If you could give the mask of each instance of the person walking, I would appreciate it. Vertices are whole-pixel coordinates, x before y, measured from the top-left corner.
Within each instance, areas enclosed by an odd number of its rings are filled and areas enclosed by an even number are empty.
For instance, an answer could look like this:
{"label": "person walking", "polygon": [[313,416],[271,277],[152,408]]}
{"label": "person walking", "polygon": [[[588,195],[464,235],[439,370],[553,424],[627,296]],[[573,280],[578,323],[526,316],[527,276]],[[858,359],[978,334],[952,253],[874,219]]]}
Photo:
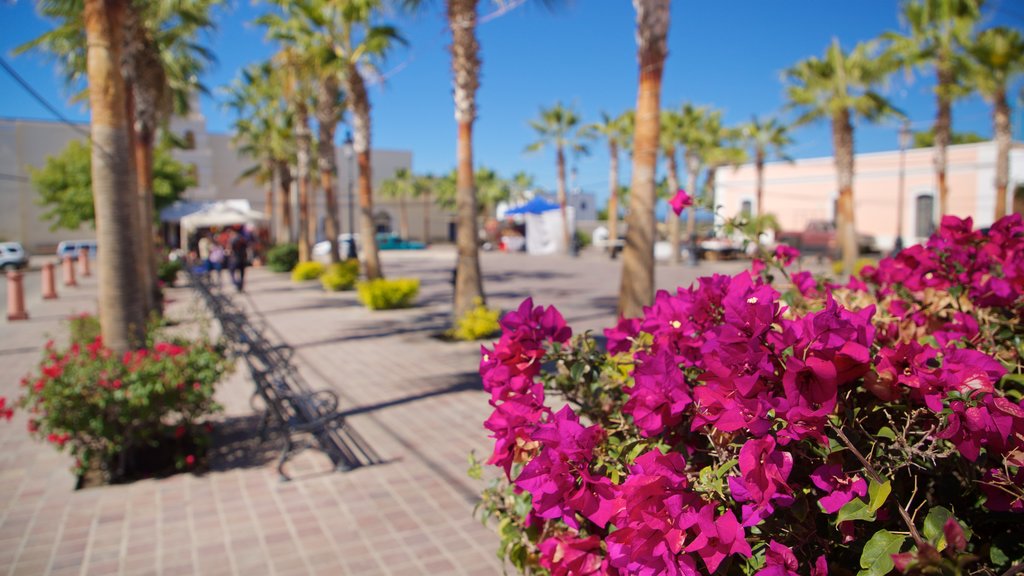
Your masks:
{"label": "person walking", "polygon": [[206,272],[210,272],[211,268],[210,255],[213,243],[207,234],[203,233],[198,240],[198,257]]}
{"label": "person walking", "polygon": [[215,270],[218,287],[222,285],[222,273],[226,256],[224,248],[218,242],[211,242],[211,246],[208,258],[209,269],[211,273]]}
{"label": "person walking", "polygon": [[249,265],[248,256],[248,242],[243,234],[233,230],[229,237],[230,239],[229,248],[230,252],[229,259],[229,268],[232,280],[238,292],[244,292],[244,282],[245,268]]}

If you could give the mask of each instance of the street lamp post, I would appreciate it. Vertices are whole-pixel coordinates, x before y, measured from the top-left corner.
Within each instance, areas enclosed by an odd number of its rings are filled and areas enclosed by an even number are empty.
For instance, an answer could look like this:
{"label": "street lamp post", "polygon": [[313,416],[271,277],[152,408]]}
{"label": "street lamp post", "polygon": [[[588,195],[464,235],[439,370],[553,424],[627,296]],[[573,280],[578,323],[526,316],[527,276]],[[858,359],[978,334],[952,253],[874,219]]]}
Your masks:
{"label": "street lamp post", "polygon": [[357,255],[355,243],[354,218],[354,196],[353,191],[354,169],[354,145],[351,131],[347,132],[343,147],[344,153],[348,160],[348,169],[347,180],[348,186],[347,195],[348,205],[347,214],[349,238],[346,259],[356,259]]}
{"label": "street lamp post", "polygon": [[903,218],[905,199],[905,164],[906,150],[910,142],[911,134],[909,122],[905,121],[900,128],[898,135],[898,141],[900,148],[899,189],[897,212],[897,218],[896,237],[894,245],[894,252],[900,252],[903,248]]}

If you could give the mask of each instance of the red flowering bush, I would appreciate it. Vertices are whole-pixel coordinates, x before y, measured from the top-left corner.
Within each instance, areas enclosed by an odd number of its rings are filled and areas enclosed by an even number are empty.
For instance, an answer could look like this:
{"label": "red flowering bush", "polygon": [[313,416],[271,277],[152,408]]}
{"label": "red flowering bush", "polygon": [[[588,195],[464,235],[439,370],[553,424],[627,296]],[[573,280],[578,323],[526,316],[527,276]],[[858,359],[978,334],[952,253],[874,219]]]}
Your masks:
{"label": "red flowering bush", "polygon": [[642,318],[624,319],[608,331],[605,352],[589,334],[573,337],[558,311],[526,303],[502,319],[503,335],[492,349],[483,348],[480,373],[494,411],[485,424],[496,444],[488,461],[504,473],[483,495],[483,513],[498,520],[503,554],[520,570],[567,574],[754,574],[761,576],[840,574],[1009,574],[1024,567],[1024,542],[1016,527],[1024,518],[1024,225],[1016,216],[1002,219],[986,232],[972,230],[971,221],[948,217],[928,244],[909,248],[842,286],[787,268],[796,256],[790,248],[734,277],[715,275],[672,293],[660,292]]}
{"label": "red flowering bush", "polygon": [[[82,472],[95,463],[114,481],[134,466],[129,460],[137,449],[154,445],[166,437],[178,439],[201,437],[201,419],[218,409],[213,399],[214,385],[228,368],[224,355],[208,343],[182,340],[159,341],[151,339],[146,348],[117,355],[103,345],[101,336],[85,343],[80,340],[86,320],[77,317],[72,342],[67,349],[58,350],[52,341],[47,344],[37,373],[26,375],[21,382],[25,392],[18,405],[29,414],[29,433],[75,455],[77,471]],[[195,455],[181,452],[176,459],[180,467],[188,466]]]}

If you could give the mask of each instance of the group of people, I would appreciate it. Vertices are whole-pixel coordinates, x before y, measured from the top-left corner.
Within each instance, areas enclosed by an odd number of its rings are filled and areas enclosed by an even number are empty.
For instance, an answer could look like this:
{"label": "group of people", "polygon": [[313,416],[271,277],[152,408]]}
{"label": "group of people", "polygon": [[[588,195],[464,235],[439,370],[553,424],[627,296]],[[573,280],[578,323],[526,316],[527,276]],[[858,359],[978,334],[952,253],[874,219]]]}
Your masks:
{"label": "group of people", "polygon": [[249,266],[251,261],[250,257],[254,239],[246,229],[231,227],[219,233],[209,232],[200,233],[197,246],[197,254],[200,264],[207,273],[215,273],[219,285],[222,281],[222,272],[225,267],[229,270],[230,278],[238,292],[244,291],[245,268]]}

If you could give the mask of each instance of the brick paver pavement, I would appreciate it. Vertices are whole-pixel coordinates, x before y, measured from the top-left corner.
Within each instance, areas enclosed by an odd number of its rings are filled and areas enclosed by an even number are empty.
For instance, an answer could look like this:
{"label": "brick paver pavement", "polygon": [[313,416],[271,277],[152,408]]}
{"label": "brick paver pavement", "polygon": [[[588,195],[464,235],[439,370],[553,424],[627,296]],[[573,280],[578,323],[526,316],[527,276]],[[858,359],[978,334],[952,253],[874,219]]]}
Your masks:
{"label": "brick paver pavement", "polygon": [[[68,457],[28,438],[23,413],[0,425],[0,575],[31,574],[226,574],[253,576],[259,574],[497,574],[502,570],[495,556],[497,537],[471,515],[480,484],[466,476],[468,452],[489,453],[482,422],[490,413],[476,373],[478,344],[446,343],[433,337],[445,326],[451,297],[452,250],[439,247],[425,252],[384,253],[383,260],[388,277],[413,276],[424,281],[418,306],[404,311],[368,312],[351,293],[324,294],[316,283],[295,286],[286,276],[251,270],[246,294],[234,296],[253,318],[267,323],[270,338],[295,347],[295,363],[311,385],[336,390],[350,422],[386,462],[346,473],[332,473],[329,460],[314,449],[305,450],[287,464],[294,481],[280,484],[274,470],[275,442],[259,446],[253,437],[257,424],[247,400],[253,386],[241,365],[218,389],[225,411],[218,419],[210,472],[76,491]],[[579,259],[486,253],[483,263],[490,304],[509,309],[531,294],[538,303],[558,305],[574,329],[599,329],[613,322],[620,264],[586,252]],[[5,365],[0,396],[18,396],[17,380],[35,365],[45,336],[62,334],[61,320],[72,313],[95,310],[95,275],[75,289],[62,289],[60,300],[44,302],[29,293],[30,322],[0,324],[0,357]],[[182,329],[193,329],[200,308],[190,288],[171,289],[168,315],[182,321]],[[667,288],[691,281],[697,272],[685,267],[659,266],[659,285]],[[703,264],[700,274],[737,271],[739,263]]]}

